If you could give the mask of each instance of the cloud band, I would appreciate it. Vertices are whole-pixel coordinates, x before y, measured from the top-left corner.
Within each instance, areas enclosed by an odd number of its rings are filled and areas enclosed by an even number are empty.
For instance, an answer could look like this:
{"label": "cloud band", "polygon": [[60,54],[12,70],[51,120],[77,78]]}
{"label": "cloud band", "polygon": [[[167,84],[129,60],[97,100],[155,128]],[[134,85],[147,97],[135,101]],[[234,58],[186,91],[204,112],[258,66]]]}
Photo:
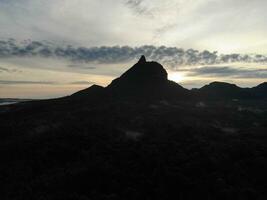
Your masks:
{"label": "cloud band", "polygon": [[207,65],[239,62],[248,63],[267,63],[267,56],[263,55],[223,54],[220,55],[216,52],[211,52],[206,50],[202,51],[191,49],[186,49],[174,47],[159,46],[147,45],[138,47],[122,46],[113,46],[109,47],[105,46],[97,47],[86,47],[60,46],[46,42],[35,41],[19,42],[13,39],[0,41],[0,57],[4,58],[7,57],[32,57],[36,56],[45,57],[51,57],[71,60],[77,62],[113,63],[127,62],[140,57],[140,55],[145,55],[148,59],[157,61],[170,66],[174,68],[180,65]]}

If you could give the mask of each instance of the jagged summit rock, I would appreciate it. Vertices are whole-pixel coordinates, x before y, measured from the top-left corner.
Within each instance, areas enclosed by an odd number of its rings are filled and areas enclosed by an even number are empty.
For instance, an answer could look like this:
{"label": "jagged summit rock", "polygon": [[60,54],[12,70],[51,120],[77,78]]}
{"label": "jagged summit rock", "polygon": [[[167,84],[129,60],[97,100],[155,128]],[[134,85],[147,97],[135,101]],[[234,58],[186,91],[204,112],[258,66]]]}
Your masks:
{"label": "jagged summit rock", "polygon": [[139,63],[146,63],[146,59],[144,55],[142,55],[138,62]]}

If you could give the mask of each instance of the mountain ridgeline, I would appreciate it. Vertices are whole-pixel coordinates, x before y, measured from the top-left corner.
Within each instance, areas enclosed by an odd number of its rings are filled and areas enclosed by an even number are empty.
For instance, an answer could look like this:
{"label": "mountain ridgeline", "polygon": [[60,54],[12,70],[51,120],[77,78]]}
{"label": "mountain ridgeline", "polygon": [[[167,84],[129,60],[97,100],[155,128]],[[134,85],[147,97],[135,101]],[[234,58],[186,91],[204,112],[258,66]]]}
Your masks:
{"label": "mountain ridgeline", "polygon": [[168,79],[166,70],[158,62],[147,62],[143,55],[138,63],[105,87],[95,85],[63,98],[24,102],[0,106],[0,156],[1,160],[0,171],[0,199],[7,200],[27,199],[32,200],[73,200],[144,200],[192,200],[196,199],[221,200],[267,200],[267,133],[267,82],[253,88],[241,88],[233,84],[214,82],[199,89],[188,90]]}
{"label": "mountain ridgeline", "polygon": [[267,84],[266,82],[252,88],[241,88],[234,84],[219,82],[213,82],[198,89],[189,90],[176,83],[173,81],[168,80],[168,76],[167,72],[162,65],[156,62],[147,62],[145,57],[143,55],[137,63],[118,78],[114,79],[111,84],[104,88],[100,86],[94,85],[84,90],[78,92],[72,95],[73,97],[82,95],[86,96],[90,95],[93,99],[100,94],[110,98],[120,100],[127,99],[160,100],[185,100],[183,99],[192,100],[223,100],[230,99],[235,100],[267,98]]}

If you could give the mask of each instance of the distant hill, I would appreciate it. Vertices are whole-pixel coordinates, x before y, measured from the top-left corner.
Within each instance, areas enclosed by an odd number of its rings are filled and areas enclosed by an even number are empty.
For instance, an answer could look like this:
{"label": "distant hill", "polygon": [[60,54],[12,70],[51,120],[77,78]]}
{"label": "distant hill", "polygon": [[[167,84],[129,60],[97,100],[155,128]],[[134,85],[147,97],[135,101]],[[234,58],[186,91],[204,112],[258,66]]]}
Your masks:
{"label": "distant hill", "polygon": [[156,99],[160,99],[177,98],[179,99],[188,97],[189,91],[178,84],[172,81],[168,81],[167,73],[163,66],[156,62],[147,62],[144,56],[142,56],[137,64],[136,64],[118,78],[113,80],[111,84],[106,87],[107,91],[118,98],[128,97],[133,98]]}
{"label": "distant hill", "polygon": [[241,88],[234,84],[227,83],[223,82],[213,82],[209,84],[208,84],[197,90],[193,90],[196,92],[197,96],[203,99],[219,100],[220,99],[242,99],[253,98],[253,96],[249,90],[250,89]]}

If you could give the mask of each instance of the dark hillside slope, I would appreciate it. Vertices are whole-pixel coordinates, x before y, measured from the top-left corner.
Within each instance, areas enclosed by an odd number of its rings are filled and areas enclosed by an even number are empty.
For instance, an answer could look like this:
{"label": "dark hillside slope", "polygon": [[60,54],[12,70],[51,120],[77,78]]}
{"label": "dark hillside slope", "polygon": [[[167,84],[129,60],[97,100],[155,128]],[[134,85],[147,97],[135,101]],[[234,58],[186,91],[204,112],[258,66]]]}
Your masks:
{"label": "dark hillside slope", "polygon": [[255,94],[253,95],[259,98],[267,98],[267,82],[265,82],[258,85],[259,86],[254,87],[251,89],[253,94]]}
{"label": "dark hillside slope", "polygon": [[[139,62],[105,88],[95,85],[64,98],[39,101],[26,102],[0,107],[0,156],[1,160],[0,169],[0,199],[6,200],[29,199],[69,200],[73,199],[84,200],[114,200],[127,199],[138,200],[142,199],[149,200],[175,199],[182,200],[200,199],[237,200],[267,200],[267,100],[259,95],[252,98],[243,98],[243,89],[236,86],[223,83],[214,83],[197,91],[188,91],[177,84],[167,79],[167,73],[159,63],[153,62],[147,62],[143,56]],[[256,88],[250,89],[262,93],[264,84]],[[230,101],[238,95],[243,101]],[[203,96],[198,95],[203,92]]]}

